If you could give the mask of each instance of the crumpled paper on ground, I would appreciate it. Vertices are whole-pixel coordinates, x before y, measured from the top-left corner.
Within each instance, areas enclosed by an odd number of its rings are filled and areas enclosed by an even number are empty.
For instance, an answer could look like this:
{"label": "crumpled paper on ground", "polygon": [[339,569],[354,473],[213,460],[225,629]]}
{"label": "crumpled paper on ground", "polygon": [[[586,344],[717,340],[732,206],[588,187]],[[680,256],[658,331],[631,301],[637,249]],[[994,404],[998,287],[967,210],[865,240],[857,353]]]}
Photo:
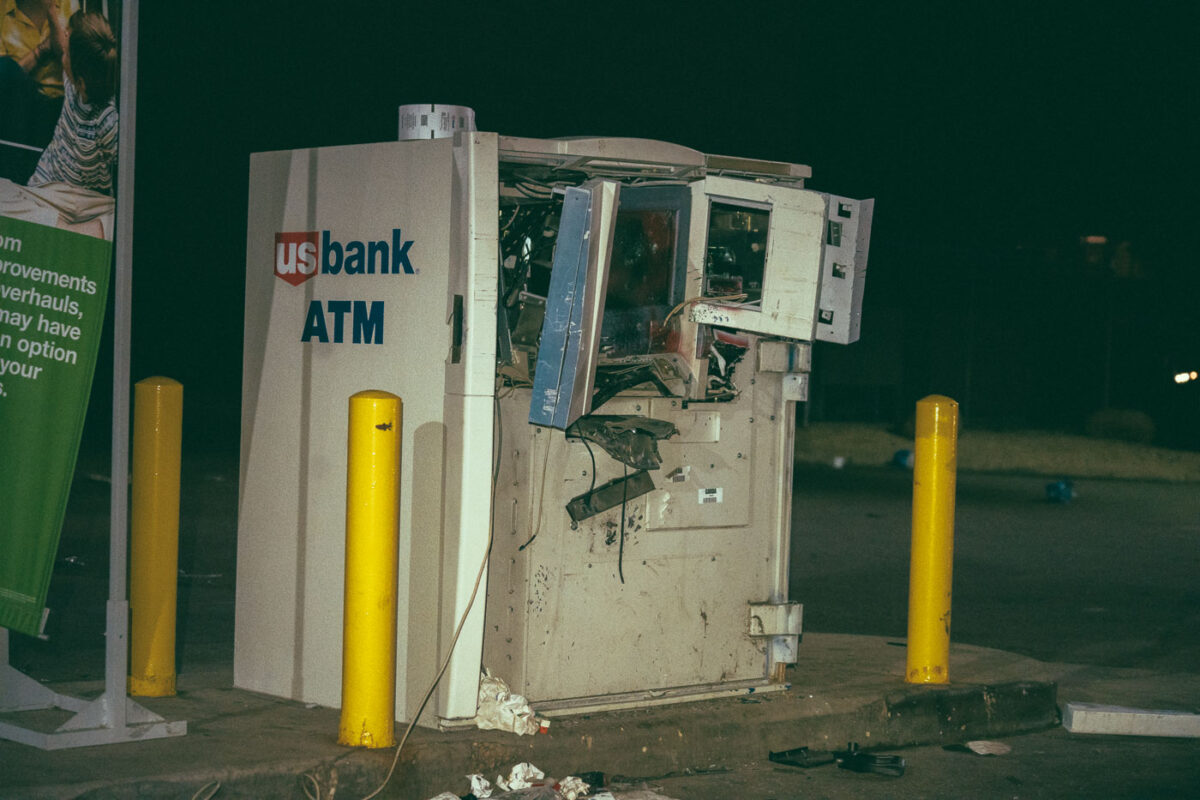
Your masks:
{"label": "crumpled paper on ground", "polygon": [[470,793],[481,800],[491,797],[493,789],[491,785],[482,774],[472,774],[467,776],[471,786]]}
{"label": "crumpled paper on ground", "polygon": [[978,755],[993,756],[1008,755],[1012,749],[1008,744],[998,741],[976,740],[966,742],[966,747]]}
{"label": "crumpled paper on ground", "polygon": [[[497,775],[496,786],[503,794],[493,796],[493,786],[480,774],[466,775],[471,785],[470,794],[481,800],[488,798],[552,798],[556,800],[589,800],[590,786],[579,777],[569,776],[557,782],[552,778],[546,779],[544,773],[531,763],[523,762],[515,765],[507,777]],[[445,792],[429,800],[459,800],[458,795]],[[613,795],[603,791],[597,798],[613,800]]]}
{"label": "crumpled paper on ground", "polygon": [[513,791],[532,787],[535,781],[540,781],[546,774],[529,762],[520,762],[513,767],[507,779],[503,776],[497,776],[496,785],[504,791]]}
{"label": "crumpled paper on ground", "polygon": [[568,776],[557,783],[556,788],[559,793],[564,800],[578,800],[585,797],[589,792],[590,788],[589,784],[585,783],[581,778],[573,776]]}
{"label": "crumpled paper on ground", "polygon": [[485,669],[479,688],[479,699],[476,723],[479,729],[488,730],[493,729],[513,732],[522,735],[532,735],[538,733],[541,727],[549,723],[536,717],[528,701],[521,695],[512,693],[505,681],[491,674],[489,670]]}

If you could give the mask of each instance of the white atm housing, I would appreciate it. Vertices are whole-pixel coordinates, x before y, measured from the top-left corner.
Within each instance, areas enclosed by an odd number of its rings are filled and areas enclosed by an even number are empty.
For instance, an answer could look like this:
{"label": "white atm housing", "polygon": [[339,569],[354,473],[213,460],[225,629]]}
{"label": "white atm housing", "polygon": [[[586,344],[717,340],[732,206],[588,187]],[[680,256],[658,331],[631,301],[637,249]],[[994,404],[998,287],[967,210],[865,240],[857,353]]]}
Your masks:
{"label": "white atm housing", "polygon": [[542,710],[596,708],[768,686],[779,665],[796,662],[802,609],[787,596],[794,401],[805,400],[813,339],[848,343],[858,339],[872,203],[808,191],[806,166],[707,155],[673,144],[635,139],[527,139],[463,130],[452,138],[254,154],[251,159],[234,685],[307,702],[340,706],[347,399],[364,388],[394,392],[404,402],[396,719],[409,719],[447,652],[486,557],[486,570],[425,724],[450,724],[475,717],[480,669],[485,666]]}

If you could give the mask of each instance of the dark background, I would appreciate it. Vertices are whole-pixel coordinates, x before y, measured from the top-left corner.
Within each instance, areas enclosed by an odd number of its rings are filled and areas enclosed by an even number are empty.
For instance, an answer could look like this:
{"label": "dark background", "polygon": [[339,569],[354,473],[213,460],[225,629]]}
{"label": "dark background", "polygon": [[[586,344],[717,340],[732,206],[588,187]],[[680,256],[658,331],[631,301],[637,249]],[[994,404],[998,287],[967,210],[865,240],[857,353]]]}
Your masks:
{"label": "dark background", "polygon": [[[409,3],[217,2],[140,4],[132,378],[168,374],[186,385],[186,436],[194,445],[237,446],[249,152],[392,140],[401,103],[439,102],[472,106],[480,129],[522,136],[611,135],[661,139],[709,152],[810,164],[814,189],[877,199],[861,342],[850,347],[818,346],[808,418],[903,422],[916,399],[934,391],[957,398],[967,425],[1083,430],[1090,414],[1106,406],[1147,412],[1160,444],[1199,446],[1196,383],[1177,387],[1173,374],[1200,368],[1195,233],[1197,14],[1189,4],[1009,4],[990,9],[935,3],[448,4],[440,10]],[[89,439],[103,440],[112,406],[102,356],[89,424]],[[1105,243],[1085,247],[1084,236],[1104,236]]]}

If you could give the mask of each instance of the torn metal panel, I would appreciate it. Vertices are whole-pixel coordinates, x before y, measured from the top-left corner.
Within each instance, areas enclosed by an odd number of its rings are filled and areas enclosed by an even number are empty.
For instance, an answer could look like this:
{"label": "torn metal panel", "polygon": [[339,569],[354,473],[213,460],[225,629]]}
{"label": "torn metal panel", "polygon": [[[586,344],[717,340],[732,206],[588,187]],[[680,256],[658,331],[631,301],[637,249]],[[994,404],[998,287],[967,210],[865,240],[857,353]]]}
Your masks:
{"label": "torn metal panel", "polygon": [[637,416],[611,415],[590,415],[575,422],[567,431],[567,437],[584,439],[597,444],[615,459],[632,468],[642,470],[657,469],[662,462],[657,447],[657,441],[671,437],[678,432],[674,424],[668,421]]}
{"label": "torn metal panel", "polygon": [[640,470],[630,475],[616,478],[602,486],[573,498],[566,506],[568,513],[573,521],[579,522],[607,510],[624,504],[654,490],[654,484],[647,471]]}

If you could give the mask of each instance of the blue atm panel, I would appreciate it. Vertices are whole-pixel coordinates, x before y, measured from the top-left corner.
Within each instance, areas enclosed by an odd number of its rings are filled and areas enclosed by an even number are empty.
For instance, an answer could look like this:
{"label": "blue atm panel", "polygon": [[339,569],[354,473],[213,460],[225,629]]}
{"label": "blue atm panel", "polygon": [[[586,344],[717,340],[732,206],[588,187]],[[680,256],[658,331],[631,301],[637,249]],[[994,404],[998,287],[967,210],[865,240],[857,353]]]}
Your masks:
{"label": "blue atm panel", "polygon": [[590,394],[591,382],[579,387],[576,377],[582,344],[594,341],[583,333],[591,244],[593,197],[589,189],[572,187],[566,190],[557,239],[534,380],[529,421],[534,424],[564,429],[585,412],[585,398],[576,396],[577,390],[584,389]]}

